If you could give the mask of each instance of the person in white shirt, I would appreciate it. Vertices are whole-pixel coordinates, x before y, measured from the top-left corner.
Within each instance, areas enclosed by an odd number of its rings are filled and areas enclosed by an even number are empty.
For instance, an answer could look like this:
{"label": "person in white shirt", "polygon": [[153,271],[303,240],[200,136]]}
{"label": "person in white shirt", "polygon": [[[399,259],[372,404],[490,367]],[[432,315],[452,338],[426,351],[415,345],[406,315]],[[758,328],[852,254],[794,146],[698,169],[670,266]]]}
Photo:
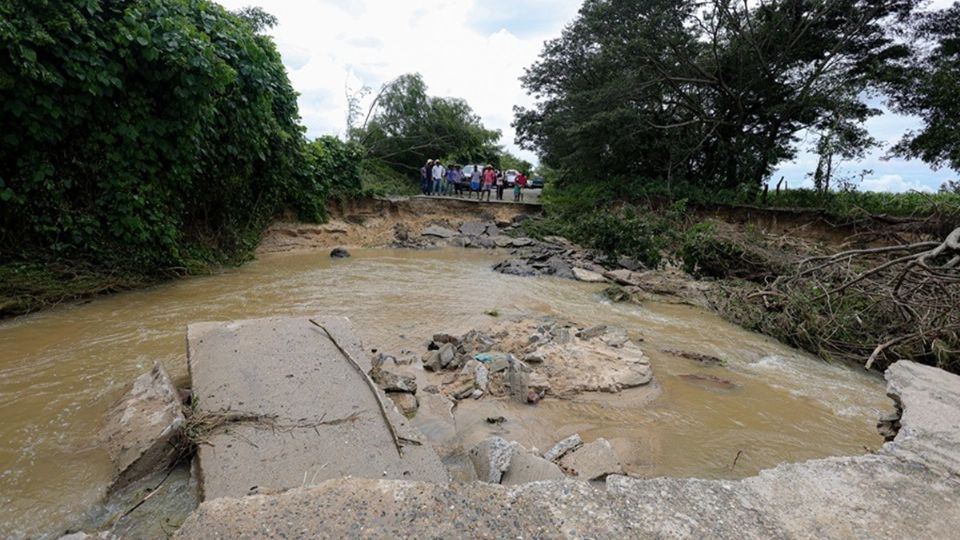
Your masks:
{"label": "person in white shirt", "polygon": [[436,160],[432,170],[432,189],[431,194],[435,195],[439,194],[441,187],[441,181],[443,178],[445,173],[445,169],[442,165],[439,160]]}

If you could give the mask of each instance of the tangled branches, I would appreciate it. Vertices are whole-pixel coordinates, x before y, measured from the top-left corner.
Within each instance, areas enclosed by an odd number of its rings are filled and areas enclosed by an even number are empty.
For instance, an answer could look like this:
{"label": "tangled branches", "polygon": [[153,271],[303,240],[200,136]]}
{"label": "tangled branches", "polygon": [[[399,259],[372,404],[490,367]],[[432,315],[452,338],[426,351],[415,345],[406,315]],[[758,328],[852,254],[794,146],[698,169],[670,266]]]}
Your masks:
{"label": "tangled branches", "polygon": [[830,255],[811,257],[801,261],[795,273],[777,278],[766,288],[743,295],[743,299],[763,309],[761,314],[754,313],[752,323],[759,329],[825,357],[837,357],[866,363],[866,368],[883,367],[900,359],[909,359],[935,365],[953,371],[960,371],[960,228],[956,228],[942,241],[927,241],[908,244],[848,250]]}

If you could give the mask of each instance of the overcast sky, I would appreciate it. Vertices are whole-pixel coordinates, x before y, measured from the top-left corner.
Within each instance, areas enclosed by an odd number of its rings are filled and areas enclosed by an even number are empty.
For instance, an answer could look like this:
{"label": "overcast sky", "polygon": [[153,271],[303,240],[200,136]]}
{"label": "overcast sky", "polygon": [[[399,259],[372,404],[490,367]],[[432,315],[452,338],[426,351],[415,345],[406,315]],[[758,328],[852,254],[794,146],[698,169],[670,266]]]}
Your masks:
{"label": "overcast sky", "polygon": [[[374,88],[405,73],[421,73],[432,95],[464,98],[480,116],[487,127],[502,130],[502,143],[511,151],[535,162],[535,156],[516,147],[511,123],[513,105],[531,106],[532,102],[517,81],[524,69],[535,61],[545,40],[559,35],[564,25],[575,18],[581,0],[218,0],[230,10],[256,4],[277,17],[280,23],[272,31],[294,86],[299,93],[300,113],[311,137],[327,134],[343,135],[346,122],[346,89],[367,86]],[[900,191],[913,189],[933,191],[946,179],[959,177],[951,170],[934,171],[920,162],[896,160],[882,161],[882,149],[861,163],[843,164],[850,174],[866,168],[875,171],[863,182],[862,189]],[[870,120],[868,127],[875,138],[888,143],[898,140],[905,130],[918,126],[916,120],[889,114]],[[816,157],[806,153],[794,163],[783,166],[774,179],[784,175],[793,188],[810,182],[804,176],[816,167]],[[949,5],[952,0],[933,0],[934,5]]]}

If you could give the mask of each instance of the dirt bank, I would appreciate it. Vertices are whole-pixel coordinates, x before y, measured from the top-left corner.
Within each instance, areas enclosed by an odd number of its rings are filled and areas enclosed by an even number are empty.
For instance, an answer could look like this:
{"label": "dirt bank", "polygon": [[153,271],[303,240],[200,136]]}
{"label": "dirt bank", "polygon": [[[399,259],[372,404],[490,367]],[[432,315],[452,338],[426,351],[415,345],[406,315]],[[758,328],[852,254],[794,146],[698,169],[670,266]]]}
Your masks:
{"label": "dirt bank", "polygon": [[331,219],[325,224],[306,224],[293,221],[279,221],[270,226],[264,234],[256,255],[304,250],[323,249],[341,246],[352,247],[383,247],[393,244],[412,232],[419,232],[432,225],[455,229],[468,222],[488,222],[507,226],[518,216],[527,216],[539,213],[540,207],[529,205],[487,203],[456,199],[431,199],[414,197],[398,199],[368,199],[348,202],[331,208]]}

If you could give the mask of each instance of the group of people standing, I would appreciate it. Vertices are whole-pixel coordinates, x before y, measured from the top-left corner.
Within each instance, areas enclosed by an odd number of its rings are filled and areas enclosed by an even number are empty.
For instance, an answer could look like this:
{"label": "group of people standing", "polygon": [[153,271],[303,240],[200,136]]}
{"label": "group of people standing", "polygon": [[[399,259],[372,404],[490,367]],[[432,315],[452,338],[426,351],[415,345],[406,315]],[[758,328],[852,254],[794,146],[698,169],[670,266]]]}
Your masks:
{"label": "group of people standing", "polygon": [[[438,160],[430,160],[420,169],[421,181],[421,190],[424,195],[447,196],[465,196],[472,198],[473,193],[477,193],[480,201],[486,193],[487,201],[491,201],[491,193],[496,190],[496,200],[504,200],[504,192],[509,183],[506,175],[489,164],[481,168],[479,165],[468,166],[469,172],[464,172],[462,165],[451,164],[446,167]],[[523,201],[523,189],[527,188],[528,180],[525,171],[520,171],[514,179],[512,188],[515,202]]]}

